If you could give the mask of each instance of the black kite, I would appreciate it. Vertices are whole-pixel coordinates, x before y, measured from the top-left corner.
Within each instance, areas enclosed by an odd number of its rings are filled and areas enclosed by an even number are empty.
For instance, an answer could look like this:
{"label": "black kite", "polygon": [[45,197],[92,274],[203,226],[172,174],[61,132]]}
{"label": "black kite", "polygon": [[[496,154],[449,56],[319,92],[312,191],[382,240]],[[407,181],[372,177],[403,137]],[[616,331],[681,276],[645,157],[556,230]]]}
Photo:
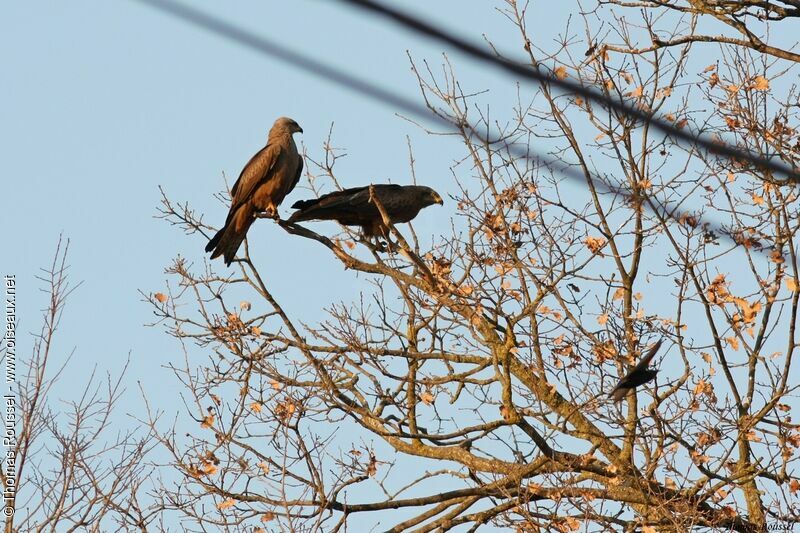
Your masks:
{"label": "black kite", "polygon": [[[297,222],[313,220],[332,220],[347,226],[361,226],[364,236],[368,238],[382,236],[388,239],[388,231],[378,209],[370,196],[370,185],[333,192],[316,199],[299,201],[291,207],[298,210],[289,217],[289,222]],[[372,186],[375,195],[387,214],[392,223],[406,223],[415,218],[421,209],[434,204],[442,205],[443,201],[440,195],[430,187],[413,185],[378,184]]]}
{"label": "black kite", "polygon": [[222,255],[227,265],[231,263],[249,228],[258,213],[264,212],[276,218],[278,217],[278,206],[297,184],[303,168],[303,160],[298,151],[292,136],[296,132],[303,132],[302,128],[291,118],[282,117],[276,120],[269,133],[267,145],[252,157],[245,166],[231,191],[231,207],[224,225],[209,242],[205,249],[207,253],[212,251],[211,260]]}

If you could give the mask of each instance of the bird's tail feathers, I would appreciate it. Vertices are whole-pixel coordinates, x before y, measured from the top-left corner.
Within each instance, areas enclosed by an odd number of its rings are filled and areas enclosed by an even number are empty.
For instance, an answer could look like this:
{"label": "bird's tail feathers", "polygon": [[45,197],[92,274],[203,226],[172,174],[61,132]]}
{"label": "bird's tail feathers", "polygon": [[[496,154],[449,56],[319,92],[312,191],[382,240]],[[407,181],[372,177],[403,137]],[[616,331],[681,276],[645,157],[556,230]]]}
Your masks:
{"label": "bird's tail feathers", "polygon": [[293,207],[300,210],[293,212],[287,221],[291,222],[299,222],[318,219],[316,215],[318,215],[319,210],[314,207],[317,207],[310,203],[310,200],[308,204],[298,207],[297,208],[297,204],[301,202],[296,203]]}
{"label": "bird's tail feathers", "polygon": [[294,209],[303,209],[313,204],[318,202],[318,199],[311,199],[309,200],[300,200],[295,202],[291,207]]}
{"label": "bird's tail feathers", "polygon": [[217,245],[222,237],[226,229],[226,226],[223,226],[209,241],[206,246],[205,249],[206,252],[210,252],[215,249]]}
{"label": "bird's tail feathers", "polygon": [[233,260],[246,235],[249,225],[240,231],[236,231],[235,224],[227,224],[210,240],[205,249],[208,252],[212,252],[211,260],[223,255],[226,265],[229,266]]}

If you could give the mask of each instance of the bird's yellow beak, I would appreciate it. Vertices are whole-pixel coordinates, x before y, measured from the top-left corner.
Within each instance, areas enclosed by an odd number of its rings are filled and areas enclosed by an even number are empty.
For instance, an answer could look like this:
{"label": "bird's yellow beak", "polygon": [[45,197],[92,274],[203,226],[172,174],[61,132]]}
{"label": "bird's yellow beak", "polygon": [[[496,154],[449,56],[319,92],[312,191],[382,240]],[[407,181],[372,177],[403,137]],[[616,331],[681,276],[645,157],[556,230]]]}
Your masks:
{"label": "bird's yellow beak", "polygon": [[433,195],[434,203],[439,205],[443,205],[443,200],[439,194],[438,193],[434,193]]}

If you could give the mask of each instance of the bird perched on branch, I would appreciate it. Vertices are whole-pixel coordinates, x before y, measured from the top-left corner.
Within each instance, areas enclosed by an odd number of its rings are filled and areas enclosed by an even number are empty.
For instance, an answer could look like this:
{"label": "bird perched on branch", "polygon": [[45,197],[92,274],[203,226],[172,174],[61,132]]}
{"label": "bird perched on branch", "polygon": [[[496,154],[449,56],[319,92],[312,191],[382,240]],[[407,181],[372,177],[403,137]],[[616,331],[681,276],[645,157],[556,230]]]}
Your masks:
{"label": "bird perched on branch", "polygon": [[347,226],[361,226],[365,238],[382,237],[388,239],[388,229],[376,204],[371,195],[372,193],[385,211],[391,223],[406,223],[415,218],[421,209],[434,204],[442,205],[443,201],[440,195],[430,187],[413,185],[379,184],[347,189],[326,194],[316,199],[298,201],[291,207],[298,210],[289,217],[289,222],[297,222],[313,220],[332,220]]}
{"label": "bird perched on branch", "polygon": [[211,260],[222,255],[227,265],[230,265],[248,230],[258,214],[263,213],[278,219],[278,207],[283,200],[296,186],[303,168],[303,161],[294,142],[293,133],[304,131],[292,118],[282,117],[277,119],[269,132],[266,146],[253,156],[244,167],[239,177],[231,190],[231,207],[224,225],[209,242],[205,249],[207,253],[212,251]]}
{"label": "bird perched on branch", "polygon": [[643,384],[655,378],[658,370],[648,368],[651,361],[656,354],[660,347],[663,339],[659,339],[653,346],[640,360],[633,369],[632,369],[623,377],[609,394],[609,398],[616,402],[621,401],[630,391]]}

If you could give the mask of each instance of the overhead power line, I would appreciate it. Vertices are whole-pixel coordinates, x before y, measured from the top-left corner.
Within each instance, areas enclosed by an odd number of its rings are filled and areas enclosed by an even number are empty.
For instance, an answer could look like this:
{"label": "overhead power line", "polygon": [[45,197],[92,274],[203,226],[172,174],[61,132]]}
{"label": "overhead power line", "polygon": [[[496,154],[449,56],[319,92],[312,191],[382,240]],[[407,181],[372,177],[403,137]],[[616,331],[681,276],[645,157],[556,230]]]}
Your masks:
{"label": "overhead power line", "polygon": [[377,85],[361,79],[305,55],[296,52],[287,47],[242,28],[234,25],[194,8],[169,0],[134,0],[164,12],[244,46],[279,60],[285,63],[386,104],[422,118],[430,118],[431,113],[411,100],[384,89]]}
{"label": "overhead power line", "polygon": [[553,85],[565,91],[585,98],[652,125],[664,133],[689,142],[701,147],[712,153],[747,162],[786,177],[787,182],[796,183],[800,182],[800,171],[775,158],[769,158],[710,139],[686,129],[679,128],[672,123],[654,116],[624,101],[613,98],[569,79],[562,79],[549,72],[544,72],[530,65],[509,60],[412,16],[373,0],[338,0],[341,2],[385,17],[410,30],[446,44],[476,59],[492,65],[501,70],[529,80]]}
{"label": "overhead power line", "polygon": [[[196,9],[170,0],[135,0],[208,31],[321,78],[426,121],[454,130],[459,126],[410,99],[387,90],[371,82],[342,71],[270,40]],[[574,181],[585,182],[586,176],[576,167],[567,165],[545,154],[538,153],[533,147],[504,144],[505,149],[517,157],[532,159]],[[684,219],[688,213],[677,209],[666,202],[662,202],[653,196],[649,196],[645,205],[659,216],[679,220]],[[596,180],[593,185],[602,192],[615,194],[628,198],[632,197],[630,191],[610,184],[602,180]],[[706,223],[707,230],[731,242],[736,242],[718,223]],[[605,96],[592,92],[592,97],[603,103],[609,102]],[[728,148],[736,153],[735,157],[749,161],[747,154]],[[472,124],[460,124],[464,128],[477,134],[477,129]],[[564,81],[542,75],[543,79],[561,85]],[[362,0],[340,0],[346,2],[362,3]]]}

